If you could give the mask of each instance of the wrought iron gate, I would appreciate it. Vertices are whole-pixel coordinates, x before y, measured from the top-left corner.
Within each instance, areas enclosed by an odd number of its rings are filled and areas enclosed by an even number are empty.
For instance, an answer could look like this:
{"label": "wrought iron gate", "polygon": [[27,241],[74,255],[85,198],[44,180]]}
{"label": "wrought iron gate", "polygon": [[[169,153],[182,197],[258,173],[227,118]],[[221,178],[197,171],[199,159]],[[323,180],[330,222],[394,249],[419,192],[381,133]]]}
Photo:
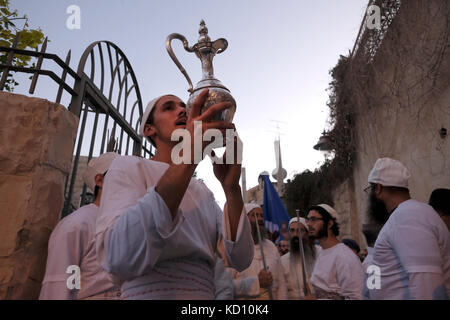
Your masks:
{"label": "wrought iron gate", "polygon": [[[76,73],[69,66],[71,54],[70,50],[64,62],[57,55],[46,53],[47,39],[43,43],[40,51],[22,50],[16,48],[20,36],[20,32],[11,47],[0,47],[0,51],[8,54],[6,64],[0,64],[2,75],[0,82],[0,90],[4,90],[7,78],[11,71],[33,74],[30,86],[29,93],[33,95],[39,75],[46,75],[55,81],[59,86],[55,101],[59,104],[64,90],[72,96],[68,109],[80,119],[77,137],[75,142],[71,172],[67,175],[64,193],[65,199],[62,218],[78,207],[89,202],[86,185],[82,185],[80,192],[80,198],[74,196],[76,187],[81,188],[79,171],[80,158],[85,165],[93,156],[97,156],[107,151],[114,151],[123,155],[132,155],[145,157],[152,156],[154,152],[152,145],[138,135],[138,128],[143,112],[142,100],[137,80],[130,63],[126,56],[114,43],[107,41],[97,41],[88,46],[81,56]],[[19,67],[13,65],[13,57],[18,54],[36,57],[37,61],[34,67]],[[61,78],[50,70],[41,69],[44,59],[53,60],[62,70]],[[67,74],[74,79],[73,86],[68,85],[66,80]]]}

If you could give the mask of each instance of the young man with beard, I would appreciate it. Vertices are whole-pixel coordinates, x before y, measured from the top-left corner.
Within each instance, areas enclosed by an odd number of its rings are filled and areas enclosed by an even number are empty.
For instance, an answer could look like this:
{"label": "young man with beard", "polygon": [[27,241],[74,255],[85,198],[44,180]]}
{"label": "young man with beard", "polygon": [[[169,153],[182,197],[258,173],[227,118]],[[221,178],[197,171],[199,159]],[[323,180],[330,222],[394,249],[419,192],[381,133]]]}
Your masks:
{"label": "young man with beard", "polygon": [[380,284],[379,288],[370,289],[370,298],[375,299],[447,299],[450,294],[450,235],[445,224],[436,213],[431,206],[411,199],[408,187],[409,171],[401,162],[390,158],[382,158],[377,160],[368,178],[369,185],[366,189],[370,190],[369,214],[372,219],[381,223],[385,223],[376,240],[373,256],[373,264],[380,269]]}
{"label": "young man with beard", "polygon": [[[254,251],[253,260],[249,268],[241,272],[231,269],[229,271],[233,277],[234,295],[235,299],[249,299],[266,300],[270,299],[269,290],[271,290],[274,300],[283,300],[287,299],[287,290],[280,258],[277,247],[271,241],[267,239],[267,230],[264,226],[263,211],[257,204],[244,204],[251,224],[254,245]],[[265,260],[268,270],[264,270],[264,266],[260,247],[262,244]],[[258,230],[255,224],[258,224],[262,243],[259,243]]]}
{"label": "young man with beard", "polygon": [[[288,295],[288,299],[293,300],[303,299],[305,297],[304,290],[304,284],[302,268],[302,258],[300,249],[299,228],[299,224],[296,217],[290,220],[289,225],[290,252],[282,256],[281,260],[284,271],[284,274],[287,286]],[[310,294],[311,292],[309,281],[314,267],[316,256],[315,244],[308,238],[308,227],[304,218],[300,218],[300,231],[302,239],[303,249],[305,258],[306,276],[306,280],[308,287],[307,289]]]}
{"label": "young man with beard", "polygon": [[[191,148],[191,163],[178,163],[172,156],[173,149],[179,142],[172,140],[172,135],[177,128],[192,138],[190,142],[199,140],[204,143],[200,146],[202,152],[208,145],[204,136],[198,136],[201,132],[205,135],[208,129],[234,130],[234,124],[212,120],[216,114],[231,106],[228,102],[216,104],[202,113],[202,108],[208,96],[208,89],[199,94],[188,114],[182,100],[172,95],[164,95],[153,100],[149,103],[141,120],[140,134],[149,139],[157,148],[155,156],[151,159],[129,156],[120,157],[112,163],[105,180],[100,218],[97,222],[96,234],[97,252],[103,268],[122,283],[122,298],[127,299],[202,299],[211,300],[215,298],[214,274],[218,243],[223,242],[228,263],[238,270],[245,270],[253,259],[253,244],[250,225],[244,207],[239,183],[241,167],[237,160],[237,151],[233,163],[213,164],[213,170],[223,189],[227,202],[227,210],[222,211],[218,206],[211,191],[200,181],[192,177],[198,165],[194,160],[196,148]],[[240,143],[236,137],[234,148]]]}
{"label": "young man with beard", "polygon": [[358,257],[346,245],[342,243],[336,238],[339,234],[339,226],[337,222],[337,213],[332,207],[326,204],[320,204],[309,208],[306,221],[309,231],[309,235],[314,239],[318,240],[322,249],[318,255],[310,281],[313,287],[315,297],[322,299],[331,299],[335,300],[348,299],[362,299],[362,295],[364,275],[361,263]]}

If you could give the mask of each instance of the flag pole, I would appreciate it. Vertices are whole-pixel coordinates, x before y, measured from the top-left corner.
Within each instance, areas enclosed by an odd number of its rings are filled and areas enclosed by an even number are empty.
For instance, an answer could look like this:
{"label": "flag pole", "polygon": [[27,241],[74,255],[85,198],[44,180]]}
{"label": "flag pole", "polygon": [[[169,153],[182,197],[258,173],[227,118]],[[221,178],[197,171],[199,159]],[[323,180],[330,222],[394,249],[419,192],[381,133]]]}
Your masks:
{"label": "flag pole", "polygon": [[306,270],[305,263],[305,257],[304,253],[302,237],[301,232],[300,220],[299,215],[299,211],[300,210],[296,209],[298,233],[299,237],[300,253],[301,251],[302,263],[301,265],[302,269],[302,273],[304,289],[304,294],[305,296],[308,295],[306,273],[305,268]]}
{"label": "flag pole", "polygon": [[[259,245],[261,252],[261,253],[264,269],[267,273],[268,269],[266,263],[263,249],[261,236],[259,226],[258,220],[256,216],[256,212],[254,212],[255,222],[257,230],[258,240]],[[270,300],[274,300],[273,297],[272,289],[272,285],[271,284],[268,288],[268,291]]]}

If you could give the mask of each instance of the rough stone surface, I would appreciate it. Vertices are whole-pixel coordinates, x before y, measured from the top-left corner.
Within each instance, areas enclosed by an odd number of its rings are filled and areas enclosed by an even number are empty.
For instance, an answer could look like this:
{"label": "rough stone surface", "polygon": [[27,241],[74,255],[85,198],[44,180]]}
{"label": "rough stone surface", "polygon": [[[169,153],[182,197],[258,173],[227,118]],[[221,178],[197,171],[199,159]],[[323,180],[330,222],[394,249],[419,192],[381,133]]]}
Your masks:
{"label": "rough stone surface", "polygon": [[8,93],[0,92],[0,236],[0,299],[37,299],[45,269],[48,240],[51,232],[59,219],[64,199],[63,195],[65,179],[70,169],[73,147],[77,131],[78,119],[64,107],[46,100]]}
{"label": "rough stone surface", "polygon": [[[420,201],[427,202],[432,191],[436,188],[450,188],[450,90],[450,31],[448,23],[450,15],[450,3],[445,0],[426,1],[413,0],[403,1],[400,9],[368,70],[366,94],[353,105],[356,115],[356,141],[357,160],[353,173],[354,189],[353,193],[356,201],[355,208],[357,213],[359,226],[368,222],[366,211],[367,197],[363,190],[368,185],[367,178],[376,160],[382,157],[390,157],[400,161],[411,171],[410,188],[411,196]],[[347,194],[340,189],[348,187],[345,183],[335,193],[335,200],[343,212],[349,212]],[[447,137],[441,137],[439,133],[441,128],[447,128]],[[347,89],[353,93],[360,91],[351,87]]]}

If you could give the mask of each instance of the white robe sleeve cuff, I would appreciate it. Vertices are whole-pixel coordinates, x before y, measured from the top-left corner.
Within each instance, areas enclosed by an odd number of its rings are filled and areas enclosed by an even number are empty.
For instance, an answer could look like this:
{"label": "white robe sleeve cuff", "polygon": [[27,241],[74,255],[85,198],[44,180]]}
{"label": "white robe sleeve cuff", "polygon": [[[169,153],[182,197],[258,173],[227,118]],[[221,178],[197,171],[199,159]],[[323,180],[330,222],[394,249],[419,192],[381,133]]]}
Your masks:
{"label": "white robe sleeve cuff", "polygon": [[243,207],[239,221],[237,230],[236,239],[235,241],[230,241],[231,235],[227,210],[224,210],[224,213],[222,217],[222,232],[224,237],[223,241],[225,249],[226,258],[230,266],[240,272],[248,268],[253,260],[254,248],[251,232],[251,227],[244,207]]}

